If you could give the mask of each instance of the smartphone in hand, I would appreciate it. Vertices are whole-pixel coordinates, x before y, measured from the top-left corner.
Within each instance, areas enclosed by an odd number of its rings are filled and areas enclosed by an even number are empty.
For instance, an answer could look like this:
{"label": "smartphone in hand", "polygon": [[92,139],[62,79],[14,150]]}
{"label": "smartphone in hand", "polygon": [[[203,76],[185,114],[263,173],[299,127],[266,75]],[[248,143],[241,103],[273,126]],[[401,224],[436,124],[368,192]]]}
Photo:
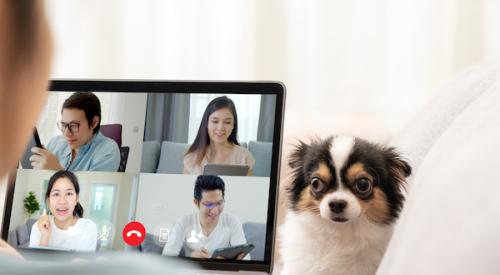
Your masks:
{"label": "smartphone in hand", "polygon": [[36,147],[43,148],[43,146],[40,140],[38,132],[36,127],[34,127],[33,130],[33,138],[34,142],[36,145]]}
{"label": "smartphone in hand", "polygon": [[36,147],[43,148],[43,146],[40,140],[40,138],[37,130],[35,126],[33,129],[33,133],[27,145],[20,162],[22,167],[19,168],[28,169],[33,169],[33,168],[29,159],[33,153],[32,154],[31,149],[32,147]]}

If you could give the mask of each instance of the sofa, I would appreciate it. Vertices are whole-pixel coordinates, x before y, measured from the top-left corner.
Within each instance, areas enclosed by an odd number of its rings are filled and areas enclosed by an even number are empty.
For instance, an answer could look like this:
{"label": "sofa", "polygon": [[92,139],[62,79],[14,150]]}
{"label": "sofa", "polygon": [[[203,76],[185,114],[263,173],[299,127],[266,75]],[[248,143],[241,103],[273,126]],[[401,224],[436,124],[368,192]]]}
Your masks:
{"label": "sofa", "polygon": [[476,67],[462,73],[422,109],[392,141],[408,159],[413,167],[413,174],[409,180],[407,200],[389,245],[377,273],[378,275],[447,274],[500,274],[500,181],[496,173],[500,163],[498,159],[500,152],[500,63]]}
{"label": "sofa", "polygon": [[8,243],[12,246],[14,247],[25,248],[29,247],[29,243],[30,239],[31,231],[33,225],[36,221],[36,219],[28,219],[25,223],[18,226],[13,230],[10,230],[8,234]]}

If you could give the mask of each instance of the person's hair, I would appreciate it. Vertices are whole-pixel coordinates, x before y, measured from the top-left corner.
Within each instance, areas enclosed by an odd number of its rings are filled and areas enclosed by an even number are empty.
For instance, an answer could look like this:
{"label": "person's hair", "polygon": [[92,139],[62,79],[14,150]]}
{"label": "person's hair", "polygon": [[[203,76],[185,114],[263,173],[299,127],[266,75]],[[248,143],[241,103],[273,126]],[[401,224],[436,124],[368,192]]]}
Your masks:
{"label": "person's hair", "polygon": [[228,138],[228,141],[234,144],[239,145],[237,140],[238,122],[236,109],[234,103],[231,99],[226,96],[222,96],[214,99],[208,104],[205,110],[195,139],[193,143],[188,150],[185,155],[196,152],[196,163],[200,164],[204,157],[206,153],[208,146],[210,143],[210,138],[208,134],[208,128],[209,118],[211,114],[220,109],[225,108],[229,108],[233,116],[234,127],[231,133]]}
{"label": "person's hair", "polygon": [[[61,170],[53,174],[49,180],[45,198],[46,202],[48,200],[53,186],[58,179],[63,178],[67,178],[70,180],[74,187],[76,194],[78,195],[80,190],[78,180],[75,174],[70,171],[65,170]],[[83,217],[84,210],[80,203],[78,201],[76,205],[73,212],[73,216],[77,216],[81,218]]]}
{"label": "person's hair", "polygon": [[195,183],[194,192],[194,198],[199,201],[201,201],[202,197],[202,192],[205,191],[221,190],[223,198],[224,198],[225,192],[225,186],[224,182],[220,177],[213,175],[202,175],[198,176]]}
{"label": "person's hair", "polygon": [[90,126],[95,116],[99,116],[99,121],[97,125],[93,131],[94,134],[98,132],[100,128],[101,118],[101,109],[100,102],[98,98],[94,93],[90,92],[75,92],[68,98],[64,101],[61,112],[65,109],[79,109],[84,111],[90,128]]}

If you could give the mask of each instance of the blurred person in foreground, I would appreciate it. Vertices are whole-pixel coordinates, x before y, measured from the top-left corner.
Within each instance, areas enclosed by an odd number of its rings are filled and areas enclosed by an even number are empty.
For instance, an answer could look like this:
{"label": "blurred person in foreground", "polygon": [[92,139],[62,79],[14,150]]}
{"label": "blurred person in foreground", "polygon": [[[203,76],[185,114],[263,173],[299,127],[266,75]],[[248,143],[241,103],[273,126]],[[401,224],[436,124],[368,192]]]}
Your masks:
{"label": "blurred person in foreground", "polygon": [[[38,0],[0,0],[0,57],[0,153],[0,177],[2,184],[8,172],[15,168],[34,125],[37,120],[47,96],[48,81],[52,54],[52,39],[44,12],[44,1]],[[39,275],[50,274],[101,274],[172,274],[173,269],[181,269],[188,268],[186,264],[170,261],[164,258],[134,254],[119,253],[114,255],[108,254],[100,260],[81,261],[77,263],[30,262],[24,261],[22,255],[0,238],[0,274],[28,274],[35,273]]]}

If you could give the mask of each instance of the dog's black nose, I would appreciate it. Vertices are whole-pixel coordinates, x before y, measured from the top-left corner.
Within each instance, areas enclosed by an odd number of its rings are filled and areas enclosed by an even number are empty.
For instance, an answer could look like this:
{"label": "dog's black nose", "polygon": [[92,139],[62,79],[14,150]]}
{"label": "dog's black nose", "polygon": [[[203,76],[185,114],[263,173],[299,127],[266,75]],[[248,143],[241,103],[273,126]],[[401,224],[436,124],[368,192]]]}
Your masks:
{"label": "dog's black nose", "polygon": [[332,212],[337,213],[337,214],[343,212],[343,211],[347,205],[347,202],[344,200],[334,200],[336,201],[331,201],[329,204],[329,206]]}

